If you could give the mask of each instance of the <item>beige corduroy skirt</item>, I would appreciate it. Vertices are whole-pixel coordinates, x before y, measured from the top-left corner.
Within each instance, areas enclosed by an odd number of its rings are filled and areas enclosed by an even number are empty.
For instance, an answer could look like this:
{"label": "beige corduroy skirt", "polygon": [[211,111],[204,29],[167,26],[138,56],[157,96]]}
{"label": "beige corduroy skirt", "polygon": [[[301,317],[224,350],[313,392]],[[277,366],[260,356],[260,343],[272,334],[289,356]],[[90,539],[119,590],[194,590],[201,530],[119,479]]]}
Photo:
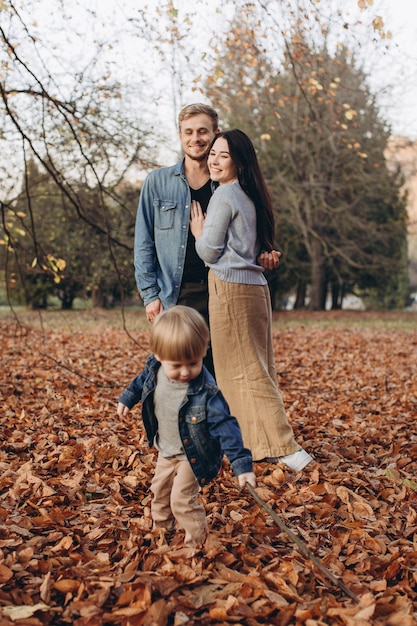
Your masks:
{"label": "beige corduroy skirt", "polygon": [[211,339],[216,380],[229,405],[231,413],[237,418],[242,432],[244,445],[252,451],[253,459],[259,461],[267,457],[276,457],[291,454],[300,448],[295,439],[293,431],[288,421],[277,381],[272,339],[272,315],[269,290],[267,285],[255,285],[225,282],[221,280],[210,269],[209,276],[209,311]]}

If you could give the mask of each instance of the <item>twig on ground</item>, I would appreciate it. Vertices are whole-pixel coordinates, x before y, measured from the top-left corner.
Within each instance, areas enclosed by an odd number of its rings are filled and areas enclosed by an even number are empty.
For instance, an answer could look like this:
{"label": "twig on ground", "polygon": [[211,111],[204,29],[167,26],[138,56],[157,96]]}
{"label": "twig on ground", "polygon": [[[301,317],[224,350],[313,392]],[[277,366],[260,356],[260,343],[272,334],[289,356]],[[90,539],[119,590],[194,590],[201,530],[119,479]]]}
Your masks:
{"label": "twig on ground", "polygon": [[277,514],[265,502],[259,495],[255,489],[247,481],[246,487],[259,506],[265,510],[269,514],[280,529],[288,535],[293,542],[297,545],[300,550],[331,582],[340,588],[343,592],[357,603],[360,601],[357,595],[346,586],[340,578],[335,575],[327,568],[321,562],[307,547],[300,538],[296,535],[285,525]]}

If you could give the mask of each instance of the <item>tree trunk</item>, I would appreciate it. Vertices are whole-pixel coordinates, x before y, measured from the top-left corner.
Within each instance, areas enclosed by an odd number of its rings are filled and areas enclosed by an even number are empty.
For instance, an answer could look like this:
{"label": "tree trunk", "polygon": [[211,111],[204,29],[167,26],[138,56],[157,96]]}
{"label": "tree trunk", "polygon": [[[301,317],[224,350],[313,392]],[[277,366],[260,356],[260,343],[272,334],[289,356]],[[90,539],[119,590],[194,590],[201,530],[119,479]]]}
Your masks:
{"label": "tree trunk", "polygon": [[64,295],[61,301],[61,309],[64,310],[72,310],[73,306],[74,298],[72,295],[68,294],[64,294]]}
{"label": "tree trunk", "polygon": [[105,308],[105,296],[104,292],[99,288],[101,287],[95,287],[92,292],[92,296],[91,294],[92,300],[93,308]]}
{"label": "tree trunk", "polygon": [[338,283],[332,281],[331,286],[331,295],[332,301],[331,308],[332,310],[336,310],[340,308],[339,301],[339,293],[340,289]]}
{"label": "tree trunk", "polygon": [[299,279],[297,285],[296,299],[294,305],[294,310],[296,310],[301,309],[305,307],[306,289],[306,281],[301,279]]}
{"label": "tree trunk", "polygon": [[308,308],[313,311],[325,310],[327,290],[327,283],[325,269],[325,262],[322,247],[319,241],[315,239],[312,244],[311,249],[311,266],[312,270],[311,277],[311,286],[309,307]]}
{"label": "tree trunk", "polygon": [[332,282],[331,286],[332,302],[332,310],[338,310],[342,309],[343,301],[345,290],[344,285],[337,282]]}

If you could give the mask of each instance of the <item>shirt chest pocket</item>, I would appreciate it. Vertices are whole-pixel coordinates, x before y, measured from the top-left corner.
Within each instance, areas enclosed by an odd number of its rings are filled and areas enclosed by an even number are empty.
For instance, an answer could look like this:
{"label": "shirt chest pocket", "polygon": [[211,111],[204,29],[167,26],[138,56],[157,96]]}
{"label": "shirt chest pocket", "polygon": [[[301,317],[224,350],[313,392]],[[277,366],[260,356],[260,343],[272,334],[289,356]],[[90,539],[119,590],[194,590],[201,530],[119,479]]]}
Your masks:
{"label": "shirt chest pocket", "polygon": [[154,201],[155,222],[156,228],[163,230],[173,228],[174,223],[175,211],[177,203],[169,200],[161,200],[159,199]]}
{"label": "shirt chest pocket", "polygon": [[204,407],[199,406],[195,407],[189,408],[185,416],[185,420],[189,426],[200,424],[206,420],[206,413]]}

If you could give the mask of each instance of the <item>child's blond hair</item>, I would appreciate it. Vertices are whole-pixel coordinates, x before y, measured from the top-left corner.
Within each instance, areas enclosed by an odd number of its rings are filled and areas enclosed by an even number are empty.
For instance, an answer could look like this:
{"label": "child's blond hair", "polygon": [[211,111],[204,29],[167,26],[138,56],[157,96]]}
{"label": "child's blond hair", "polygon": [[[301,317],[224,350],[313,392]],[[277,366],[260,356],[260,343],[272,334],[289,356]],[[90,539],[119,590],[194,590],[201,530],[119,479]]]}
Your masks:
{"label": "child's blond hair", "polygon": [[173,361],[177,362],[188,361],[205,356],[209,342],[209,329],[202,315],[193,308],[181,305],[176,305],[164,311],[158,315],[152,326],[150,341],[150,346],[153,353],[157,355],[160,360]]}

